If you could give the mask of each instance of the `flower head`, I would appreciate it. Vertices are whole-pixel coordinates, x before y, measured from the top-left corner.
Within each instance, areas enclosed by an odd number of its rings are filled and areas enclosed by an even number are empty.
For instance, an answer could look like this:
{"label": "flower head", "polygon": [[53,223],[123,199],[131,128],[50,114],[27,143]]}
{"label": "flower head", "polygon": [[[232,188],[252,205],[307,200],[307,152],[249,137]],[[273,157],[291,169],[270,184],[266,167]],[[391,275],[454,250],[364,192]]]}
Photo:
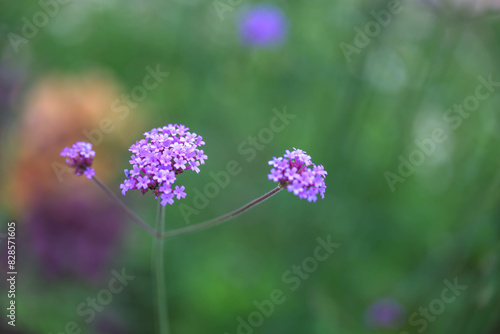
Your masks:
{"label": "flower head", "polygon": [[286,18],[282,11],[277,7],[270,5],[258,5],[245,11],[240,18],[239,27],[241,38],[244,43],[248,45],[265,47],[278,44],[286,38],[287,26]]}
{"label": "flower head", "polygon": [[326,187],[324,180],[327,174],[322,165],[316,165],[311,162],[311,157],[304,151],[294,148],[293,151],[286,150],[284,157],[273,157],[273,160],[269,161],[269,165],[273,166],[268,177],[268,179],[279,183],[282,187],[286,187],[288,191],[293,193],[302,199],[306,199],[310,202],[316,202],[318,192],[323,199]]}
{"label": "flower head", "polygon": [[61,156],[66,157],[66,163],[71,167],[75,169],[75,174],[80,175],[84,174],[90,180],[95,174],[95,170],[91,166],[93,162],[95,155],[95,151],[92,150],[92,144],[90,143],[78,141],[70,147],[65,147],[60,154]]}
{"label": "flower head", "polygon": [[170,124],[161,128],[156,128],[144,134],[146,138],[138,141],[129,148],[132,153],[130,161],[132,170],[125,170],[126,179],[120,186],[123,196],[130,189],[140,189],[142,195],[151,190],[157,199],[160,198],[163,206],[174,203],[174,198],[180,199],[185,197],[184,186],[172,188],[178,175],[188,170],[194,170],[197,174],[201,170],[197,167],[204,164],[207,157],[199,147],[205,144],[202,137],[188,131],[190,129],[182,125]]}

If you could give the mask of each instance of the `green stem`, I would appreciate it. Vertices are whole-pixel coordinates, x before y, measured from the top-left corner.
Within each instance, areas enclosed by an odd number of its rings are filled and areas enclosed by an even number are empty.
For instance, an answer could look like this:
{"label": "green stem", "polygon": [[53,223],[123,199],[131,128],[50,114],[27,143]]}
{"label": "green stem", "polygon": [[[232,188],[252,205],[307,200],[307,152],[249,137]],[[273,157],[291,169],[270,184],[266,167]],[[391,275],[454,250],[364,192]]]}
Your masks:
{"label": "green stem", "polygon": [[166,238],[206,229],[220,224],[246,211],[274,195],[278,192],[283,189],[280,185],[272,190],[258,198],[235,210],[229,213],[205,222],[200,223],[195,225],[169,231],[165,233],[158,233],[162,238]]}
{"label": "green stem", "polygon": [[[159,331],[160,334],[169,334],[169,328],[167,304],[166,286],[164,262],[164,239],[159,237],[154,239],[154,253],[153,251],[155,265],[157,302],[158,313]],[[164,230],[165,220],[165,207],[161,206],[160,201],[158,201],[157,226],[158,235],[162,234]]]}
{"label": "green stem", "polygon": [[111,190],[100,181],[97,177],[93,176],[92,179],[97,185],[97,186],[107,194],[131,219],[148,232],[157,238],[158,234],[157,231],[152,228],[140,218],[121,201]]}

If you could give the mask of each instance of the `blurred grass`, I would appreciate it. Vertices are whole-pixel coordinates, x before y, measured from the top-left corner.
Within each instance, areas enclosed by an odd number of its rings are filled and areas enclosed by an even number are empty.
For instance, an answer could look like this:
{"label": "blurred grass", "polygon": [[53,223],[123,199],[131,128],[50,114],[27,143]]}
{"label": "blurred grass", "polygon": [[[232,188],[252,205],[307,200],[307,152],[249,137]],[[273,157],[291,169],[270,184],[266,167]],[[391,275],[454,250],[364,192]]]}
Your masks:
{"label": "blurred grass", "polygon": [[[40,10],[36,3],[23,1],[4,3],[1,10],[3,58],[30,70],[28,86],[52,71],[82,73],[97,67],[109,72],[122,83],[125,94],[142,82],[146,67],[158,65],[171,75],[140,104],[142,124],[130,134],[130,144],[139,139],[143,131],[170,123],[183,123],[205,138],[209,159],[199,175],[182,175],[188,195],[184,202],[191,206],[194,186],[201,190],[211,179],[208,172],[224,170],[228,160],[237,160],[244,170],[192,220],[197,222],[225,213],[274,187],[267,179],[268,160],[293,147],[304,149],[328,171],[326,199],[310,204],[284,192],[222,227],[167,241],[167,275],[172,333],[236,333],[238,315],[244,317],[256,309],[251,302],[266,299],[274,288],[286,290],[280,275],[312,253],[316,237],[329,235],[343,246],[293,293],[287,292],[287,300],[255,333],[365,333],[364,312],[371,303],[385,296],[395,297],[411,314],[440,295],[444,279],[457,279],[469,288],[427,327],[426,333],[496,333],[499,327],[498,191],[498,91],[485,101],[463,123],[411,177],[391,192],[384,178],[384,171],[397,171],[399,154],[405,157],[415,148],[414,139],[429,138],[433,128],[443,124],[442,113],[475,92],[478,76],[500,78],[497,17],[434,11],[416,2],[404,2],[405,10],[348,64],[338,46],[342,42],[352,43],[354,26],[363,26],[372,19],[369,11],[387,8],[384,2],[339,1],[279,2],[291,22],[288,40],[282,47],[270,50],[250,49],[239,43],[235,24],[237,9],[219,21],[210,1],[114,2],[81,1],[68,4],[15,56],[6,39],[6,32],[20,31],[21,18]],[[19,289],[18,328],[35,333],[57,332],[68,320],[79,320],[74,310],[88,295],[95,295],[100,288],[71,281],[49,285],[32,273],[23,277]],[[149,264],[151,240],[135,227],[130,227],[122,254],[113,267],[125,267],[138,278],[107,307],[120,314],[131,334],[154,332],[154,307]],[[238,144],[269,125],[273,109],[286,107],[296,118],[249,163],[238,152]],[[147,221],[153,221],[155,209],[151,196],[128,195],[127,200]],[[175,205],[167,211],[169,228],[184,226],[183,217]],[[11,218],[7,201],[0,214],[3,221]],[[127,167],[128,153],[123,147],[116,148],[123,151],[122,169]],[[117,190],[123,174],[118,169],[113,187]],[[416,333],[405,317],[403,330]]]}

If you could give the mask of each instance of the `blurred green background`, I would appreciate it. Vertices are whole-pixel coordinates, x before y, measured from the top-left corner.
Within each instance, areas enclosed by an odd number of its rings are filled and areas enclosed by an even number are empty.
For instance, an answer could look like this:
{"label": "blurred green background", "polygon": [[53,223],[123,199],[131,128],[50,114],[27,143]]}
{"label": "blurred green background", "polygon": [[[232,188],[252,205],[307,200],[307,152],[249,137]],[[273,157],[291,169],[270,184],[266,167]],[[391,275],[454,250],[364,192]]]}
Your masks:
{"label": "blurred green background", "polygon": [[[102,145],[96,145],[96,163],[111,153],[113,169],[96,166],[97,175],[106,174],[105,182],[118,193],[129,158],[127,147],[152,128],[180,122],[204,137],[208,159],[199,175],[186,173],[179,181],[186,186],[187,198],[167,208],[167,228],[186,227],[178,203],[193,206],[194,191],[213,181],[208,172],[221,172],[231,160],[239,161],[242,171],[190,221],[196,223],[226,213],[272,189],[267,161],[294,147],[301,148],[328,171],[326,198],[313,204],[283,192],[227,224],[202,232],[166,240],[166,271],[169,309],[172,333],[238,333],[238,317],[245,319],[257,309],[253,302],[268,299],[272,290],[281,289],[287,297],[261,325],[241,333],[500,333],[499,198],[500,174],[497,153],[500,142],[498,109],[500,94],[497,86],[454,130],[445,118],[447,111],[476,93],[481,77],[500,81],[500,19],[493,3],[471,1],[460,6],[438,2],[403,1],[401,10],[360,49],[346,58],[341,43],[355,45],[356,27],[362,29],[375,18],[370,11],[388,10],[388,1],[347,1],[267,2],[281,8],[288,20],[287,38],[274,48],[242,44],[238,35],[239,13],[257,2],[221,0],[230,8],[219,17],[212,1],[189,0],[135,2],[85,0],[60,4],[56,14],[15,52],[9,32],[22,36],[23,17],[31,18],[43,8],[36,1],[0,2],[2,99],[2,184],[8,184],[18,167],[23,143],[31,140],[24,125],[30,118],[23,115],[39,107],[31,100],[40,82],[53,75],[79,78],[96,71],[122,94],[128,94],[143,81],[148,66],[170,73],[122,122],[115,114],[109,114],[116,129],[103,137]],[[19,189],[47,199],[51,194],[30,185],[13,184],[2,189],[1,221],[17,221],[19,258],[16,332],[2,315],[1,333],[65,333],[65,325],[73,320],[84,333],[157,333],[151,262],[151,237],[124,218],[119,224],[125,229],[113,242],[115,251],[92,281],[73,275],[49,276],[21,232],[32,208],[25,202],[15,202],[9,189]],[[106,325],[87,324],[76,310],[79,304],[108,286],[112,268],[136,277],[96,316]],[[282,278],[283,273],[313,255],[318,236],[342,245],[292,292]],[[448,135],[403,182],[397,182],[392,190],[386,179],[386,171],[397,174],[400,163],[418,149],[415,140],[428,140],[437,127]],[[297,116],[250,160],[237,147],[269,126],[275,108]],[[442,290],[455,279],[468,287],[431,320],[411,315],[441,298]],[[395,320],[389,325],[374,326],[370,306],[388,298],[397,304]],[[152,197],[129,193],[125,199],[147,222],[154,222],[156,205]],[[74,176],[67,174],[61,184],[51,173],[46,182],[50,189],[69,188]],[[51,138],[56,153],[71,142]],[[70,109],[55,120],[83,117]],[[46,244],[57,244],[58,233],[53,233],[43,239]],[[58,123],[45,124],[42,116],[36,127],[55,127]],[[74,140],[86,140],[80,131],[73,133]],[[112,108],[107,106],[93,126]],[[64,161],[55,154],[47,162]],[[2,305],[7,305],[7,295],[1,292]],[[28,174],[37,179],[37,168]],[[78,267],[78,257],[69,260]],[[65,249],[53,250],[64,255]]]}

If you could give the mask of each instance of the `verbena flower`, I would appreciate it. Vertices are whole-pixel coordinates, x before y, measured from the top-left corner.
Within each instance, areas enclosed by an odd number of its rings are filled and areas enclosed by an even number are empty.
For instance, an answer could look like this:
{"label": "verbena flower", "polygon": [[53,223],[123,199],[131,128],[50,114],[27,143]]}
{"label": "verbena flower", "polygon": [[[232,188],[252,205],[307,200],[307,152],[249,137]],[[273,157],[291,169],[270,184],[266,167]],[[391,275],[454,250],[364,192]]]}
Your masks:
{"label": "verbena flower", "polygon": [[120,186],[123,196],[130,189],[140,189],[142,195],[151,190],[155,197],[161,199],[161,205],[173,204],[175,196],[178,200],[185,197],[184,186],[177,186],[173,187],[178,175],[188,170],[193,170],[199,174],[199,166],[204,164],[207,157],[199,147],[205,144],[202,137],[188,131],[190,129],[182,125],[170,124],[161,128],[156,128],[144,134],[146,138],[138,141],[128,149],[133,153],[130,161],[133,169],[124,171],[126,178]]}
{"label": "verbena flower", "polygon": [[265,47],[277,45],[285,39],[287,31],[287,22],[284,13],[277,7],[270,5],[257,5],[242,13],[239,23],[239,29],[241,38],[244,43],[248,45]]}
{"label": "verbena flower", "polygon": [[293,193],[302,199],[306,199],[310,202],[315,202],[319,193],[323,199],[326,187],[324,180],[327,174],[322,165],[316,165],[311,162],[311,157],[304,151],[294,148],[293,151],[286,150],[284,157],[273,157],[273,160],[269,161],[269,165],[273,166],[268,177],[268,179],[279,183],[282,187],[286,187],[288,191]]}
{"label": "verbena flower", "polygon": [[71,167],[75,169],[75,174],[80,175],[84,174],[90,180],[95,174],[95,170],[91,166],[93,162],[95,155],[95,151],[92,150],[92,144],[87,142],[83,142],[79,141],[74,144],[70,147],[65,147],[60,154],[61,156],[66,157],[66,163]]}

